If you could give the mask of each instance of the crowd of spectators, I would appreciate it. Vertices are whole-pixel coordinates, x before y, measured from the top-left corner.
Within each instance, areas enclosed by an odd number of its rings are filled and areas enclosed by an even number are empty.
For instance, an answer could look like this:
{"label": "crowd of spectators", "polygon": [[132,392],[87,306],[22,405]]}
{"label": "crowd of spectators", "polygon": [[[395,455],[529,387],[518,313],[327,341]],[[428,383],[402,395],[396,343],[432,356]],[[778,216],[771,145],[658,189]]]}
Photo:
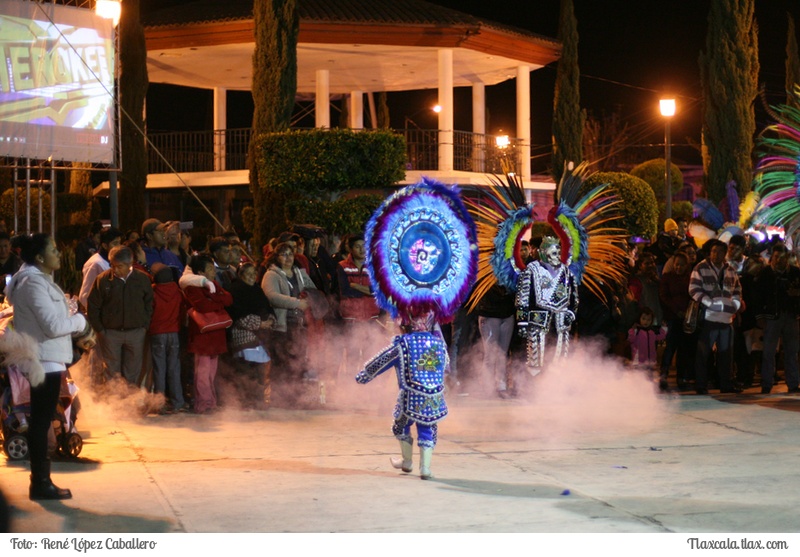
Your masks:
{"label": "crowd of spectators", "polygon": [[[149,218],[138,231],[123,232],[94,223],[88,236],[78,245],[83,279],[76,297],[97,336],[97,345],[90,355],[93,383],[99,388],[117,380],[164,395],[162,414],[180,412],[213,413],[230,397],[245,407],[263,409],[278,401],[288,404],[298,400],[297,386],[311,392],[334,371],[354,371],[378,347],[351,341],[370,337],[370,330],[390,336],[389,321],[376,305],[367,268],[364,238],[359,231],[343,236],[335,253],[329,253],[325,232],[313,226],[299,226],[272,239],[252,258],[253,251],[232,231],[207,240],[199,251],[191,246],[191,233],[178,222]],[[759,371],[762,393],[773,390],[779,368],[784,369],[788,392],[800,392],[799,348],[800,270],[789,246],[776,237],[764,242],[736,233],[725,242],[715,239],[698,246],[686,232],[686,222],[668,219],[652,243],[630,244],[628,283],[602,300],[583,287],[573,336],[603,338],[610,352],[630,361],[632,367],[650,375],[663,392],[675,388],[705,394],[710,388],[733,394],[753,386]],[[462,312],[441,330],[451,347],[451,387],[460,388],[459,367],[467,369],[501,398],[513,397],[520,379],[514,360],[524,348],[515,333],[514,294],[497,286],[478,304],[471,317]],[[22,264],[7,233],[0,231],[0,274],[12,277]],[[223,309],[232,321],[227,329],[201,330],[198,317],[210,318]],[[524,261],[536,260],[541,238],[534,238],[520,246]],[[458,366],[471,343],[483,352],[478,365]],[[687,327],[687,312],[697,303],[700,317],[694,327]],[[332,360],[330,348],[341,343],[341,351]]]}

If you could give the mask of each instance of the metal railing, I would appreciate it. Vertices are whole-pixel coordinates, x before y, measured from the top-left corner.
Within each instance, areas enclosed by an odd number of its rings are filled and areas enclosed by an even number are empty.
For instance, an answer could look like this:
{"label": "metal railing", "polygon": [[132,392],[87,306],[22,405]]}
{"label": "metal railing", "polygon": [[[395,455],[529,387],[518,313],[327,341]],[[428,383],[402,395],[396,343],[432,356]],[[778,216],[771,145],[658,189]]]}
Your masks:
{"label": "metal railing", "polygon": [[[251,128],[185,132],[150,132],[147,137],[153,146],[148,145],[149,172],[153,174],[171,173],[173,169],[180,173],[247,169],[247,156],[251,133]],[[519,167],[519,155],[518,140],[512,138],[506,147],[497,147],[495,136],[461,131],[454,131],[453,136],[453,168],[458,171],[501,174],[503,170],[503,161],[507,162],[510,170],[516,172]],[[438,130],[407,128],[396,132],[405,137],[407,156],[406,170],[433,171],[438,170]]]}
{"label": "metal railing", "polygon": [[152,146],[148,143],[148,171],[154,174],[171,173],[173,169],[179,173],[194,172],[207,172],[229,170],[242,170],[247,168],[247,156],[251,133],[251,128],[185,132],[148,132],[148,138]]}

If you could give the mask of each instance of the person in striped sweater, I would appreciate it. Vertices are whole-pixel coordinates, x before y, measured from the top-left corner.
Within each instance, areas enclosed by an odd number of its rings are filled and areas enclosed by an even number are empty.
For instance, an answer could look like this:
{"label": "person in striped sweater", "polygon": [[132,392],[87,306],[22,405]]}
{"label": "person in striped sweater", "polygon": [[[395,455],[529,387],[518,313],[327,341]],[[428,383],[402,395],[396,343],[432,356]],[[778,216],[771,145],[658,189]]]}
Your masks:
{"label": "person in striped sweater", "polygon": [[721,241],[714,239],[707,241],[708,257],[696,265],[691,275],[689,286],[689,295],[703,306],[705,315],[701,326],[695,362],[696,378],[696,394],[708,394],[708,361],[711,350],[716,345],[716,365],[721,393],[737,393],[742,391],[734,384],[732,362],[733,334],[732,321],[742,305],[742,290],[736,270],[725,259],[728,247]]}

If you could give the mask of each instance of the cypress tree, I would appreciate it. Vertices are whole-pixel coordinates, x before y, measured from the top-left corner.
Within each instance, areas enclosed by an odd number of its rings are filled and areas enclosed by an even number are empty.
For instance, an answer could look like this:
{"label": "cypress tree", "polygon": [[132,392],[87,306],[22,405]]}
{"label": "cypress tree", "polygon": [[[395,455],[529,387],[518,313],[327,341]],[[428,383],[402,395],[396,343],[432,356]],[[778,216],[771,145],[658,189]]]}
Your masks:
{"label": "cypress tree", "polygon": [[754,17],[754,0],[711,0],[705,49],[699,59],[704,98],[704,112],[703,135],[705,146],[703,161],[705,173],[707,197],[716,203],[725,196],[725,184],[731,180],[735,180],[741,198],[751,189],[753,137],[755,129],[754,101],[758,92],[757,83],[759,67],[758,58],[757,29]]}
{"label": "cypress tree", "polygon": [[121,16],[119,24],[120,58],[119,99],[122,112],[120,127],[120,141],[122,172],[120,173],[119,206],[125,208],[120,214],[120,229],[138,229],[146,215],[145,201],[148,168],[147,155],[143,133],[145,128],[144,115],[144,104],[149,84],[146,61],[146,47],[143,27],[140,20],[140,0],[126,0],[122,4]]}
{"label": "cypress tree", "polygon": [[377,128],[382,129],[388,129],[391,127],[390,122],[390,113],[388,103],[388,96],[386,92],[380,92],[377,96]]}
{"label": "cypress tree", "polygon": [[254,0],[255,51],[253,57],[253,74],[252,91],[254,102],[253,132],[261,133],[288,131],[294,106],[297,87],[297,40],[299,29],[299,19],[296,7],[296,0]]}
{"label": "cypress tree", "polygon": [[271,234],[285,226],[285,196],[281,191],[266,184],[259,184],[258,171],[258,157],[255,151],[255,137],[261,134],[288,131],[294,106],[297,86],[297,41],[299,30],[299,19],[295,0],[254,0],[253,14],[254,18],[255,49],[253,57],[253,73],[252,92],[254,103],[253,125],[249,156],[250,188],[253,195],[256,214],[256,228],[255,233],[257,245],[263,244]]}
{"label": "cypress tree", "polygon": [[786,54],[786,81],[787,103],[792,106],[797,106],[800,104],[794,93],[796,86],[800,86],[800,54],[798,51],[798,47],[795,23],[791,14],[788,14],[788,24]]}
{"label": "cypress tree", "polygon": [[578,164],[582,159],[582,136],[586,114],[580,108],[578,53],[578,39],[577,24],[574,13],[573,0],[561,0],[558,38],[562,43],[562,54],[557,66],[557,71],[554,98],[552,174],[556,182],[560,179],[566,162],[572,161]]}

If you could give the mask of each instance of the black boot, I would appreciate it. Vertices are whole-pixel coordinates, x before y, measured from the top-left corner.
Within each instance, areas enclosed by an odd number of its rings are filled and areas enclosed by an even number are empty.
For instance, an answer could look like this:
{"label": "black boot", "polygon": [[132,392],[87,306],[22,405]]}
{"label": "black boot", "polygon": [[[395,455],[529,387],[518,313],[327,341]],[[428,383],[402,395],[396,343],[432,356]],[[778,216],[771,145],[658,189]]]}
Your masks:
{"label": "black boot", "polygon": [[50,476],[50,460],[47,459],[42,462],[31,462],[31,482],[29,490],[29,498],[32,500],[62,500],[72,498],[71,490],[67,489],[63,489],[56,486],[52,483]]}
{"label": "black boot", "polygon": [[60,500],[71,499],[72,495],[70,490],[57,487],[52,482],[50,478],[42,480],[35,480],[32,474],[31,477],[31,484],[29,490],[29,498],[32,500]]}

